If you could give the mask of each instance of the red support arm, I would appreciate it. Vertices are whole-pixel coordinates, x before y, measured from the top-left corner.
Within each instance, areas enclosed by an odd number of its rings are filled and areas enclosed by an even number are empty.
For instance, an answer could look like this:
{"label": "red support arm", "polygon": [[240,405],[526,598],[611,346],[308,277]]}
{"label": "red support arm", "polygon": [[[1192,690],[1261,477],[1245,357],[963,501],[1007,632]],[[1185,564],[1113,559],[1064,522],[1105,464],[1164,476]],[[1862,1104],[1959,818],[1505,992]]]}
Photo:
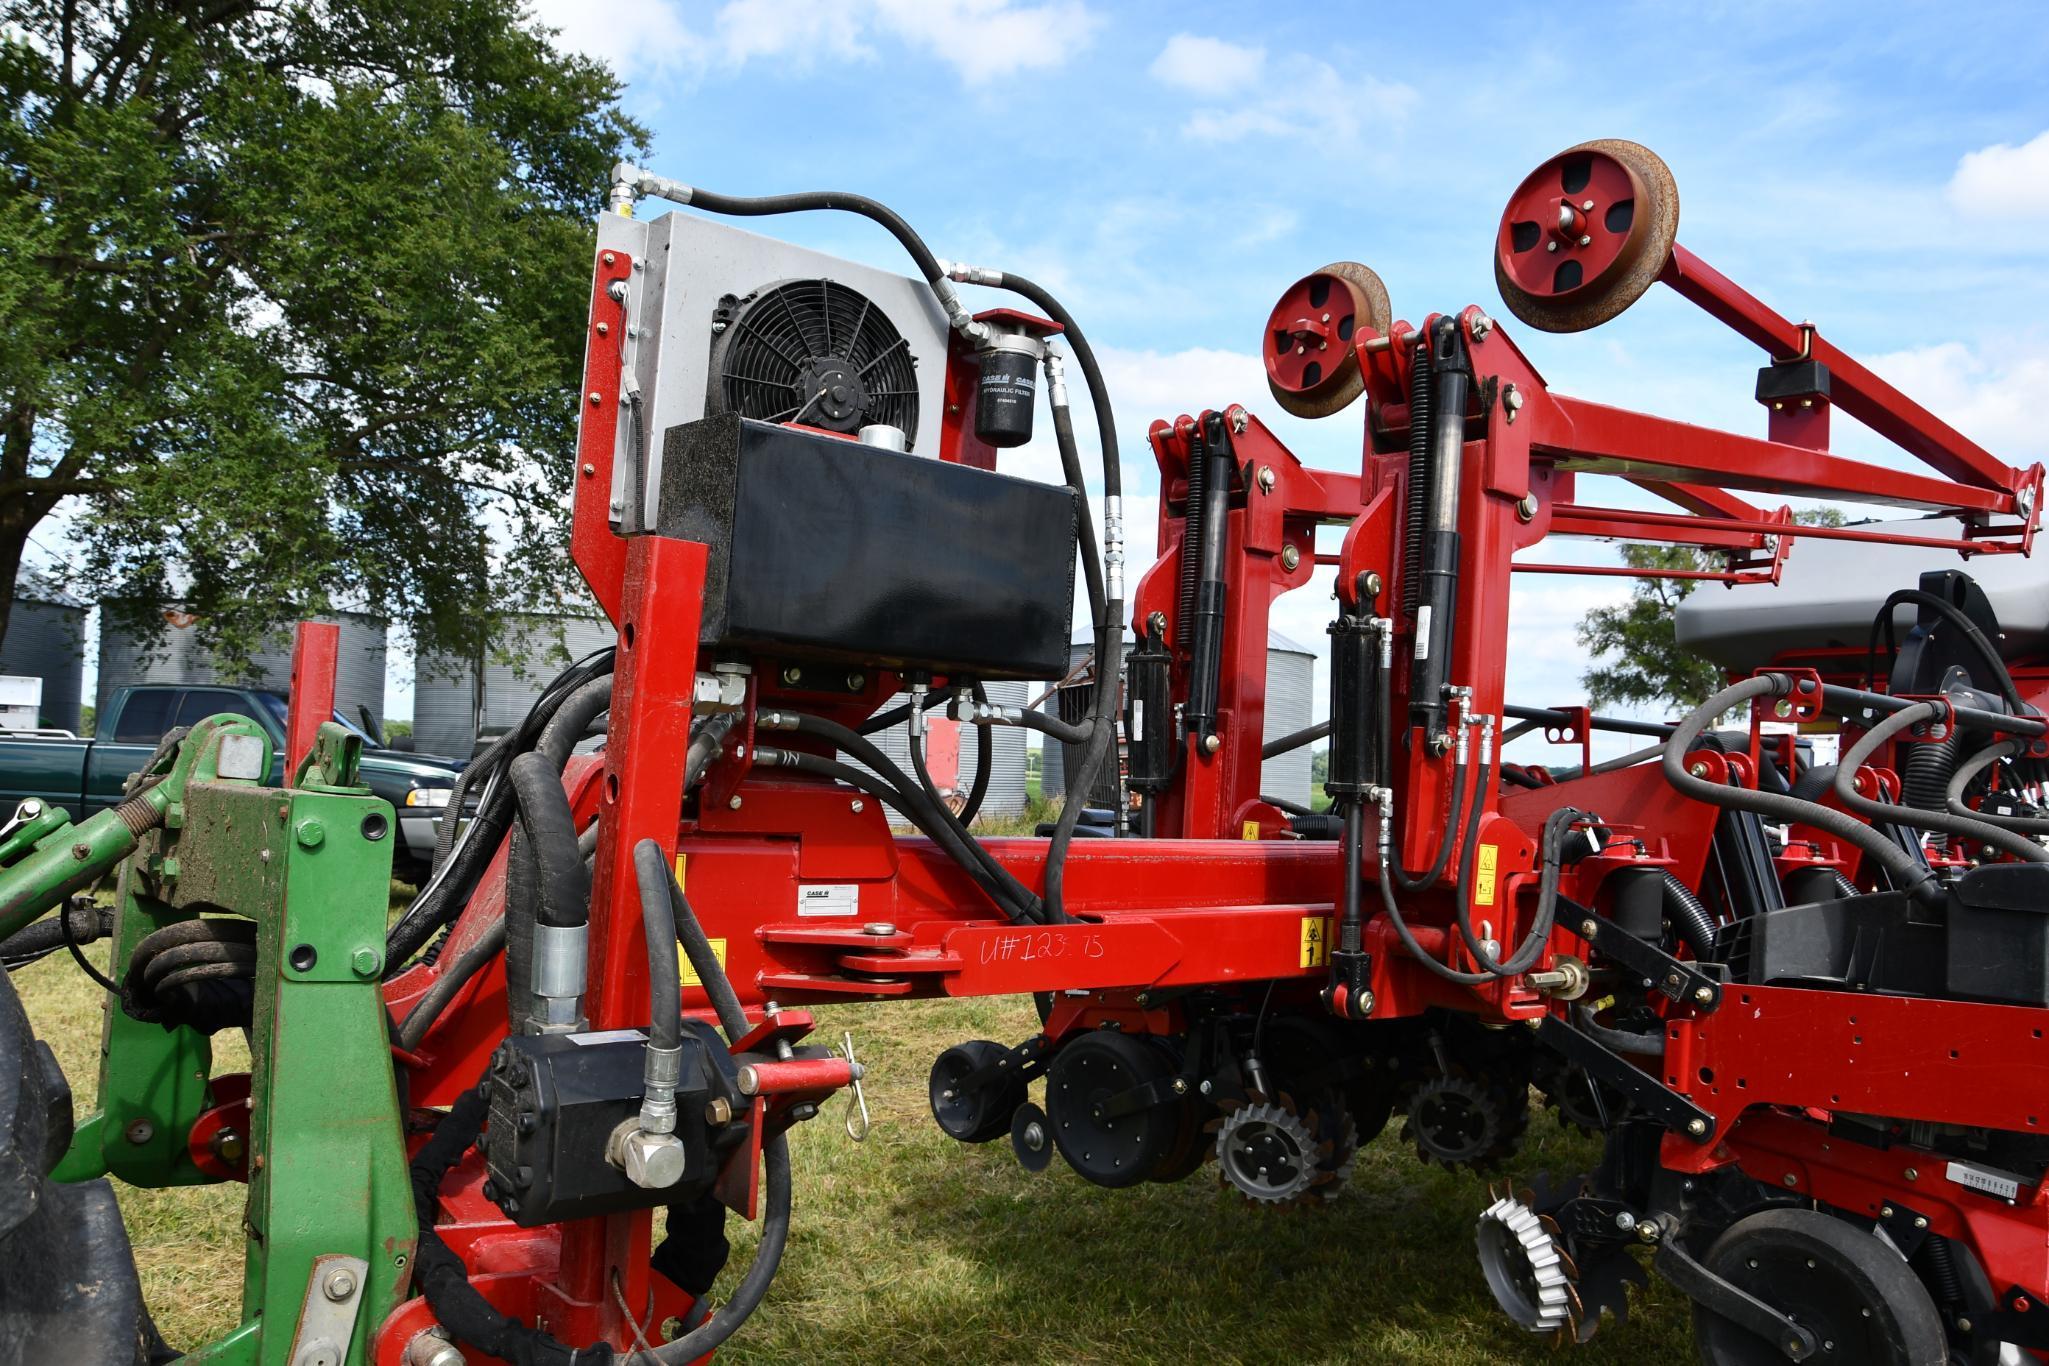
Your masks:
{"label": "red support arm", "polygon": [[311,751],[320,725],[334,715],[339,631],[338,624],[302,621],[297,626],[290,674],[285,769],[288,779]]}

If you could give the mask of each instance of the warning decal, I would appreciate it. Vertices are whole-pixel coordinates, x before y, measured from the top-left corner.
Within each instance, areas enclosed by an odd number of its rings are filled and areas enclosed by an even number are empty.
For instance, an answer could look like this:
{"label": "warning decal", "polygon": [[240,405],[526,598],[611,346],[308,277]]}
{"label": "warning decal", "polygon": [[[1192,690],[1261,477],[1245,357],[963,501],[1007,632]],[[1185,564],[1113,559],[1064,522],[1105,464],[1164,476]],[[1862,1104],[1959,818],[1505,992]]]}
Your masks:
{"label": "warning decal", "polygon": [[1300,967],[1307,968],[1325,965],[1328,960],[1328,949],[1327,938],[1329,923],[1327,917],[1313,916],[1304,916],[1301,922],[1300,951]]}
{"label": "warning decal", "polygon": [[1477,852],[1477,864],[1474,900],[1478,906],[1492,906],[1496,899],[1498,856],[1498,846],[1491,844],[1481,844]]}
{"label": "warning decal", "polygon": [[[681,982],[684,987],[700,987],[704,984],[687,956],[679,946],[678,955],[680,968]],[[721,969],[725,969],[727,962],[727,940],[723,938],[712,938],[708,940],[714,956]]]}

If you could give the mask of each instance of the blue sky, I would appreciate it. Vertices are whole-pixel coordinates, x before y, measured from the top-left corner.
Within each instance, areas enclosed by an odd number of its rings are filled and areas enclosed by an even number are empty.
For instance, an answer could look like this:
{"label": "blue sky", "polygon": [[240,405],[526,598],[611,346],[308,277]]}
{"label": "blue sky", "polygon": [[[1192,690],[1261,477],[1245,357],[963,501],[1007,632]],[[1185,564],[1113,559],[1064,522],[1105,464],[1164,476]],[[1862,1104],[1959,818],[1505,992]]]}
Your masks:
{"label": "blue sky", "polygon": [[[1361,408],[1315,424],[1286,418],[1268,398],[1256,354],[1259,331],[1280,289],[1330,259],[1356,258],[1381,273],[1401,317],[1479,303],[1500,315],[1488,254],[1505,197],[1537,162],[1585,138],[1623,136],[1664,156],[1682,191],[1681,241],[1792,318],[1806,317],[2011,462],[2045,457],[2034,408],[2049,391],[2049,11],[2037,5],[1699,4],[1236,6],[1065,0],[607,0],[537,0],[536,15],[569,47],[609,61],[627,82],[627,106],[653,130],[652,170],[734,194],[837,187],[875,195],[906,213],[941,255],[1021,271],[1056,289],[1106,355],[1124,436],[1136,560],[1146,559],[1156,481],[1141,439],[1151,418],[1238,401],[1256,409],[1309,464],[1356,468]],[[1595,333],[1555,338],[1506,322],[1558,389],[1761,435],[1764,416],[1749,396],[1760,354],[1660,287]],[[1589,606],[1627,591],[1614,579],[1519,579],[1510,680],[1519,701],[1571,701],[1584,665],[1570,629]],[[861,220],[813,215],[753,225],[843,255],[900,268],[895,244]],[[1329,600],[1315,588],[1282,600],[1275,621],[1304,643],[1320,643]],[[1881,447],[1837,415],[1838,449],[1869,455]],[[390,708],[410,713],[410,682],[395,671]],[[1033,450],[1021,468],[1050,472],[1050,453]]]}
{"label": "blue sky", "polygon": [[[1255,353],[1260,327],[1281,288],[1332,258],[1364,260],[1386,280],[1400,317],[1477,303],[1499,313],[1488,254],[1505,197],[1541,159],[1589,137],[1633,138],[1666,158],[1682,191],[1681,241],[1792,318],[1808,318],[2011,462],[2044,457],[2031,408],[2049,388],[2049,29],[2038,6],[1637,4],[1288,7],[967,0],[697,4],[636,0],[602,6],[544,0],[537,10],[567,45],[611,61],[629,84],[627,104],[654,132],[654,170],[732,194],[840,187],[879,197],[909,216],[942,256],[1018,270],[1055,288],[1109,358],[1140,537],[1147,537],[1156,482],[1141,437],[1150,418],[1241,400],[1261,413],[1309,464],[1356,467],[1361,409],[1313,424],[1285,418],[1267,396]],[[1660,287],[1620,319],[1590,334],[1554,338],[1508,323],[1554,387],[1759,435],[1764,416],[1749,396],[1760,354]],[[1612,579],[1519,579],[1510,682],[1519,701],[1570,701],[1585,663],[1570,630],[1588,606],[1626,591]],[[896,248],[872,225],[827,215],[777,221],[771,230],[826,250],[894,266]],[[1277,624],[1306,643],[1319,640],[1329,600],[1307,589],[1277,607]],[[1876,456],[1883,446],[1837,415],[1838,449]]]}

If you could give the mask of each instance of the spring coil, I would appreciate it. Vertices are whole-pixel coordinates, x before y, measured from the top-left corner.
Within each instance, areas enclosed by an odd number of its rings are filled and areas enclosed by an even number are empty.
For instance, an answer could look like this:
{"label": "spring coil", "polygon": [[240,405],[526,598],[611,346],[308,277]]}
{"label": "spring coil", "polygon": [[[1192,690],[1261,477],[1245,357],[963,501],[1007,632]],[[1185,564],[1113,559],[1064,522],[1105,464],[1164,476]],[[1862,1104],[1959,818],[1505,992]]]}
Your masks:
{"label": "spring coil", "polygon": [[1715,921],[1699,898],[1681,881],[1669,872],[1665,872],[1662,878],[1664,910],[1674,929],[1693,951],[1697,960],[1705,961],[1712,956],[1717,933]]}
{"label": "spring coil", "polygon": [[1403,550],[1402,600],[1405,614],[1413,617],[1417,610],[1423,551],[1425,512],[1428,495],[1429,471],[1431,388],[1432,384],[1430,352],[1427,342],[1418,342],[1413,355],[1409,392],[1409,446]]}
{"label": "spring coil", "polygon": [[[1959,736],[1954,727],[1941,741],[1909,745],[1901,776],[1903,804],[1917,809],[1941,812],[1946,810],[1948,781],[1955,771],[1959,756]],[[1932,850],[1946,852],[1950,843],[1950,834],[1939,831],[1927,831],[1927,845]]]}
{"label": "spring coil", "polygon": [[1949,1239],[1939,1234],[1930,1234],[1923,1243],[1919,1259],[1923,1264],[1924,1278],[1939,1303],[1945,1306],[1961,1306],[1964,1298],[1961,1274],[1956,1265]]}

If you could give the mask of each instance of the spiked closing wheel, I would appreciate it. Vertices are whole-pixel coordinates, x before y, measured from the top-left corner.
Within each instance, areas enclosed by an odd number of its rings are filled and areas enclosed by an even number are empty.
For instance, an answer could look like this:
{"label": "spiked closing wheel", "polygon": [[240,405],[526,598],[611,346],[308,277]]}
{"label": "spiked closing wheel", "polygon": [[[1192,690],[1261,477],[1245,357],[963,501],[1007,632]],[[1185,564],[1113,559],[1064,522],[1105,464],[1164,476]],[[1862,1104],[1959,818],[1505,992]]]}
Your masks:
{"label": "spiked closing wheel", "polygon": [[1521,320],[1541,330],[1563,333],[1587,330],[1622,313],[1654,283],[1670,258],[1679,218],[1679,196],[1669,167],[1647,148],[1623,140],[1598,140],[1575,146],[1540,165],[1514,192],[1499,224],[1494,262],[1497,285],[1508,308]]}
{"label": "spiked closing wheel", "polygon": [[1483,1273],[1498,1304],[1513,1321],[1532,1333],[1547,1334],[1565,1328],[1572,1318],[1573,1302],[1570,1269],[1562,1249],[1534,1212],[1520,1200],[1504,1196],[1486,1208],[1479,1217],[1475,1238]]}
{"label": "spiked closing wheel", "polygon": [[1268,320],[1262,348],[1271,392],[1283,409],[1296,416],[1315,418],[1335,414],[1359,396],[1365,385],[1351,341],[1361,326],[1385,336],[1393,318],[1386,288],[1374,271],[1357,262],[1340,261],[1302,278],[1283,293]]}
{"label": "spiked closing wheel", "polygon": [[1227,1117],[1217,1133],[1216,1151],[1224,1179],[1248,1199],[1267,1204],[1285,1204],[1309,1192],[1316,1178],[1316,1140],[1300,1117],[1280,1105],[1265,1103],[1241,1107]]}

